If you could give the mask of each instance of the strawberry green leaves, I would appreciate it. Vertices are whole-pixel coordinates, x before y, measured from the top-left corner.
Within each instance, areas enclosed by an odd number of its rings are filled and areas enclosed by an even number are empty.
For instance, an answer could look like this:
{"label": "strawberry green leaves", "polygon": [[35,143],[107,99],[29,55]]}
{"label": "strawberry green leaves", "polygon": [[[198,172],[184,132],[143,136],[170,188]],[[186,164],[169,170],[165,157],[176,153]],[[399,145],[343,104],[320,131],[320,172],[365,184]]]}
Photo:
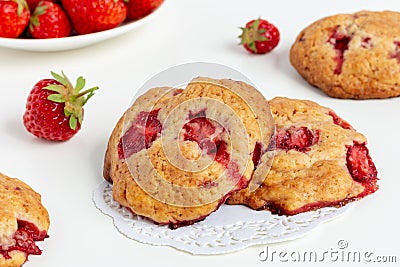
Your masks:
{"label": "strawberry green leaves", "polygon": [[86,80],[81,76],[77,78],[75,88],[63,71],[61,75],[54,72],[50,72],[53,77],[59,84],[55,84],[49,85],[42,89],[48,90],[56,92],[48,96],[48,100],[58,103],[65,103],[64,111],[64,115],[69,119],[69,125],[71,129],[75,130],[78,123],[81,124],[83,117],[83,110],[82,108],[93,95],[95,91],[100,88],[96,86],[86,90],[82,91],[86,84]]}
{"label": "strawberry green leaves", "polygon": [[240,44],[248,44],[248,47],[255,53],[257,53],[255,42],[268,41],[269,39],[263,35],[266,31],[267,30],[263,28],[259,28],[260,24],[260,19],[256,19],[253,23],[246,27],[243,27],[239,28],[243,31],[242,33],[239,37],[241,40]]}

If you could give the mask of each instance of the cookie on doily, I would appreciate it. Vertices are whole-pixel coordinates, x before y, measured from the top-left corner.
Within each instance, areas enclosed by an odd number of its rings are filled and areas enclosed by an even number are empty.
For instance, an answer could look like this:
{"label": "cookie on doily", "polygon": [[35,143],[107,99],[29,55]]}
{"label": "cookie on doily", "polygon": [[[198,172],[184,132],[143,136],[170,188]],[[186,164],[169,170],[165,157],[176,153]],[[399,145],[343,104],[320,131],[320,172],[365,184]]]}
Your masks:
{"label": "cookie on doily", "polygon": [[47,211],[43,206],[41,202],[41,196],[25,183],[15,178],[10,178],[0,173],[0,263],[0,267],[15,267],[23,265],[27,260],[29,255],[40,255],[41,251],[35,242],[44,240],[47,236],[47,232],[49,227],[49,216]]}
{"label": "cookie on doily", "polygon": [[110,137],[104,163],[104,178],[113,183],[113,198],[136,214],[150,219],[159,224],[166,224],[173,228],[190,224],[203,219],[219,207],[231,193],[248,186],[250,179],[256,180],[265,177],[270,167],[268,154],[264,154],[274,131],[274,123],[265,98],[253,87],[245,83],[231,80],[217,80],[209,78],[195,78],[184,89],[164,88],[155,88],[148,91],[136,100],[118,122]]}
{"label": "cookie on doily", "polygon": [[374,12],[370,11],[361,11],[353,14],[339,14],[323,18],[311,24],[301,31],[291,48],[290,55],[291,63],[301,76],[311,84],[319,88],[330,96],[338,98],[363,99],[396,97],[400,95],[400,28],[398,27],[400,19],[400,13],[391,11]]}
{"label": "cookie on doily", "polygon": [[291,99],[278,97],[269,101],[271,111],[276,123],[276,134],[273,139],[275,143],[275,156],[269,173],[264,180],[255,191],[251,191],[247,188],[235,193],[227,200],[227,204],[243,204],[258,210],[266,209],[279,214],[291,215],[323,207],[344,205],[348,202],[362,198],[378,190],[377,179],[377,171],[366,146],[367,140],[365,136],[353,129],[350,124],[343,120],[331,109],[323,107],[312,101]]}

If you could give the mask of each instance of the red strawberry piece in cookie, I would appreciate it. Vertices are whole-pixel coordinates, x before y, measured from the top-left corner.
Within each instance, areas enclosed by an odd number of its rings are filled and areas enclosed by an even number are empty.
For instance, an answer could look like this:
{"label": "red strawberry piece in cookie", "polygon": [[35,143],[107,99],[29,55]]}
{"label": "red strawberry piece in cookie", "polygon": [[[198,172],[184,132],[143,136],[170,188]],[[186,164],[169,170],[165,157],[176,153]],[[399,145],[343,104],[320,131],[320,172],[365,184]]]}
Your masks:
{"label": "red strawberry piece in cookie", "polygon": [[348,146],[347,157],[346,156],[347,163],[347,167],[351,175],[355,181],[363,183],[366,182],[370,182],[376,179],[377,175],[377,171],[375,166],[369,154],[369,152],[365,144],[366,143],[361,144],[356,142],[352,146]]}
{"label": "red strawberry piece in cookie", "polygon": [[125,158],[137,153],[143,149],[149,148],[151,144],[157,137],[161,133],[162,127],[161,122],[157,119],[158,111],[160,110],[153,110],[149,112],[140,112],[132,125],[121,138],[118,144],[118,154],[121,159]]}
{"label": "red strawberry piece in cookie", "polygon": [[334,74],[338,74],[337,75],[341,74],[342,70],[342,66],[344,61],[344,54],[349,48],[349,44],[351,40],[351,36],[348,35],[342,32],[340,32],[339,27],[336,27],[329,38],[328,41],[334,48],[336,51],[336,55],[334,58],[337,64],[334,70]]}
{"label": "red strawberry piece in cookie", "polygon": [[283,129],[279,130],[275,136],[275,142],[276,148],[281,149],[289,150],[294,149],[301,152],[304,152],[310,149],[310,147],[318,143],[319,137],[319,132],[318,130],[314,132],[304,126],[300,127],[295,127],[293,126],[287,129]]}

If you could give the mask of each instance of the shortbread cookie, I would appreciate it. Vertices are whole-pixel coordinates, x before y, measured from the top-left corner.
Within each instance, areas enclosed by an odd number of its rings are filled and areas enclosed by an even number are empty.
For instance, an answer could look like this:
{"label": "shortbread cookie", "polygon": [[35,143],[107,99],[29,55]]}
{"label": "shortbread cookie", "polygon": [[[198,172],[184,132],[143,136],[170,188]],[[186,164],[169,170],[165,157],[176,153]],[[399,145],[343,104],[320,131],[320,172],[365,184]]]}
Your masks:
{"label": "shortbread cookie", "polygon": [[41,203],[41,196],[26,184],[19,180],[14,178],[10,178],[0,173],[0,263],[0,267],[15,267],[23,265],[27,260],[29,255],[40,255],[41,251],[35,243],[37,241],[42,241],[47,237],[47,233],[49,226],[49,218],[48,213]]}
{"label": "shortbread cookie", "polygon": [[196,78],[190,82],[185,89],[155,88],[150,90],[136,100],[119,121],[111,135],[105,157],[104,178],[113,183],[113,198],[136,214],[150,219],[159,224],[166,224],[173,228],[190,224],[203,219],[219,207],[231,193],[247,186],[251,178],[256,181],[264,178],[270,167],[269,157],[265,152],[274,131],[274,123],[265,98],[253,87],[244,83],[230,80],[218,80],[207,78]]}
{"label": "shortbread cookie", "polygon": [[323,18],[313,23],[301,31],[291,49],[290,54],[291,63],[301,76],[311,84],[319,88],[330,96],[338,98],[363,99],[396,97],[400,95],[400,13],[390,11],[376,12],[362,11],[352,14],[341,14]]}
{"label": "shortbread cookie", "polygon": [[278,97],[269,102],[272,113],[276,123],[276,134],[274,138],[276,154],[270,171],[263,183],[256,190],[251,192],[247,188],[235,193],[227,200],[227,204],[244,204],[258,210],[266,209],[279,214],[291,215],[327,206],[341,206],[351,201],[362,198],[378,190],[377,179],[377,171],[366,146],[367,140],[363,135],[355,131],[348,123],[337,116],[333,110],[321,106],[311,101],[290,99]]}

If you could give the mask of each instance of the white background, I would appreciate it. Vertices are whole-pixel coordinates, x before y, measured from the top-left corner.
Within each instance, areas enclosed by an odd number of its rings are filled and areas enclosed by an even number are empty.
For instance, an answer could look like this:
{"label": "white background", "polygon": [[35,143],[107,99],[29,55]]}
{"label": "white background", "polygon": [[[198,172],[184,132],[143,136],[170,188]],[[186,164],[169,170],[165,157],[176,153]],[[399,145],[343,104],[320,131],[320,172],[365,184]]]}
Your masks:
{"label": "white background", "polygon": [[[377,255],[395,255],[400,262],[398,213],[400,183],[399,166],[399,132],[400,98],[362,101],[340,100],[328,97],[302,80],[290,65],[288,57],[290,46],[301,29],[318,18],[341,12],[354,12],[362,9],[377,10],[390,9],[400,11],[399,0],[305,1],[243,1],[221,0],[177,1],[167,0],[163,9],[148,24],[120,37],[85,48],[66,52],[48,53],[36,53],[0,48],[0,148],[0,171],[12,177],[18,177],[40,192],[51,217],[50,238],[40,244],[44,254],[40,257],[32,256],[26,266],[182,266],[241,266],[272,265],[271,262],[260,262],[258,256],[265,246],[252,247],[239,252],[217,256],[193,256],[168,247],[155,247],[138,243],[123,236],[114,227],[111,219],[96,209],[92,201],[92,191],[102,180],[103,157],[110,132],[139,87],[153,75],[169,67],[186,62],[205,61],[220,63],[234,68],[247,75],[268,98],[276,96],[310,99],[332,108],[369,139],[369,149],[379,172],[381,190],[361,201],[341,218],[322,225],[301,239],[269,246],[270,251],[324,251],[337,250],[337,242],[341,239],[346,240],[353,251],[369,251]],[[100,89],[87,105],[82,130],[69,142],[55,143],[42,141],[25,132],[22,121],[27,95],[34,84],[42,78],[50,78],[50,70],[58,71],[63,70],[73,79],[81,75],[86,78],[89,86],[99,85]],[[261,56],[251,55],[238,45],[239,26],[243,26],[247,21],[261,16],[277,25],[281,33],[281,43],[271,54]]]}

